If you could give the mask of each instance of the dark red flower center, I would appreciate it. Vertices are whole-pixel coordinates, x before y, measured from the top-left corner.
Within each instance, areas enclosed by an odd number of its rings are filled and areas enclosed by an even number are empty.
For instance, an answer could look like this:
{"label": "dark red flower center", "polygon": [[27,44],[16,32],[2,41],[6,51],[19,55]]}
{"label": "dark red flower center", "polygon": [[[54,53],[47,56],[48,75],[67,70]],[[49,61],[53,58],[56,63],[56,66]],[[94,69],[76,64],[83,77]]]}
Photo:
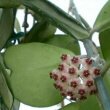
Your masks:
{"label": "dark red flower center", "polygon": [[58,75],[57,74],[53,74],[52,77],[54,80],[58,80]]}
{"label": "dark red flower center", "polygon": [[83,89],[79,89],[78,94],[83,95],[85,94],[85,90]]}
{"label": "dark red flower center", "polygon": [[70,84],[72,88],[73,86],[75,89],[78,85],[76,81],[72,81]]}
{"label": "dark red flower center", "polygon": [[97,75],[95,76],[100,75],[100,69],[96,68],[95,70],[94,68],[94,74]]}
{"label": "dark red flower center", "polygon": [[71,100],[72,100],[76,101],[77,99],[77,98],[72,96],[70,99]]}
{"label": "dark red flower center", "polygon": [[84,70],[83,73],[84,76],[87,77],[91,74],[90,73],[89,70]]}
{"label": "dark red flower center", "polygon": [[69,68],[69,74],[75,74],[76,71],[75,68],[71,67],[73,68]]}
{"label": "dark red flower center", "polygon": [[71,60],[73,64],[79,63],[77,62],[79,61],[78,57],[73,57]]}
{"label": "dark red flower center", "polygon": [[73,95],[72,91],[68,91],[67,94],[69,96],[73,96]]}
{"label": "dark red flower center", "polygon": [[92,59],[88,58],[85,60],[88,65],[91,65],[93,61]]}
{"label": "dark red flower center", "polygon": [[67,54],[63,54],[61,57],[61,59],[62,61],[67,60]]}
{"label": "dark red flower center", "polygon": [[62,92],[61,95],[65,97],[66,97],[66,94]]}
{"label": "dark red flower center", "polygon": [[67,80],[66,76],[62,75],[60,79],[63,83],[64,82]]}
{"label": "dark red flower center", "polygon": [[86,86],[90,87],[93,86],[93,81],[92,80],[88,80],[86,84]]}
{"label": "dark red flower center", "polygon": [[64,70],[64,65],[62,64],[61,63],[58,67],[59,70],[62,71]]}

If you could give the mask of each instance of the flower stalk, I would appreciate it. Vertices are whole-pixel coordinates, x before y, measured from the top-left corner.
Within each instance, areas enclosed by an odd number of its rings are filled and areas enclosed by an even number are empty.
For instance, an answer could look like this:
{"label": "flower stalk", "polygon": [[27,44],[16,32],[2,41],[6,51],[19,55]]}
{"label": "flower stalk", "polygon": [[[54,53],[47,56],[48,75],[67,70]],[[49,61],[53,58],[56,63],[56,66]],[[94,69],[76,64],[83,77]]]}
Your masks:
{"label": "flower stalk", "polygon": [[[95,80],[96,85],[98,90],[98,96],[100,97],[98,97],[100,101],[100,103],[101,103],[104,110],[110,110],[110,98],[104,84],[103,79],[102,77],[108,69],[110,65],[109,65],[105,66],[105,67],[102,71],[102,73],[103,71],[102,76],[100,76],[96,77]],[[85,39],[82,41],[84,45],[88,56],[90,57],[94,57],[98,56],[98,52],[92,41],[89,39]],[[78,13],[77,8],[76,10],[75,5],[73,1],[74,0],[70,0],[73,2],[74,10],[74,15],[75,15],[77,20],[82,24],[82,22],[79,14]],[[100,60],[100,59],[101,58],[97,57],[98,58],[94,63],[94,64],[96,67],[99,66]],[[90,35],[91,37],[91,34]]]}

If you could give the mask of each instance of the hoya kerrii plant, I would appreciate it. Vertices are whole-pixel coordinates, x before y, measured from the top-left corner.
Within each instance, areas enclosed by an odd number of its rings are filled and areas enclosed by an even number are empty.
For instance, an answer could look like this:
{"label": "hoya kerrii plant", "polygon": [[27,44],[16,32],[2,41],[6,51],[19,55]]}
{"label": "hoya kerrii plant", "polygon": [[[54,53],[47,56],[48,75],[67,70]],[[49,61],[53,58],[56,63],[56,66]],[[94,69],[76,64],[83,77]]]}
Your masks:
{"label": "hoya kerrii plant", "polygon": [[[79,15],[75,6],[74,1],[70,0],[70,4],[69,11],[74,15],[71,16],[47,0],[3,0],[5,1],[0,0],[0,5],[0,55],[0,110],[19,110],[20,102],[34,107],[47,107],[55,105],[61,103],[60,110],[110,110],[110,76],[109,72],[110,62],[110,50],[109,52],[110,44],[110,36],[109,38],[110,30],[110,11],[109,13],[110,5],[110,1],[107,2],[101,10],[92,28],[91,29],[89,25],[83,17]],[[21,31],[19,24],[19,22],[16,17],[17,10],[25,8],[25,14],[23,26],[24,28],[24,32]],[[91,39],[95,32],[99,33],[100,48],[96,46]],[[28,25],[27,18],[27,14],[31,14],[33,18],[33,26],[28,32],[27,29]],[[87,53],[87,55],[81,55],[80,51],[79,40],[83,43]],[[63,31],[66,35],[54,35],[57,28]],[[69,100],[71,104],[65,105],[64,101],[65,99]]]}

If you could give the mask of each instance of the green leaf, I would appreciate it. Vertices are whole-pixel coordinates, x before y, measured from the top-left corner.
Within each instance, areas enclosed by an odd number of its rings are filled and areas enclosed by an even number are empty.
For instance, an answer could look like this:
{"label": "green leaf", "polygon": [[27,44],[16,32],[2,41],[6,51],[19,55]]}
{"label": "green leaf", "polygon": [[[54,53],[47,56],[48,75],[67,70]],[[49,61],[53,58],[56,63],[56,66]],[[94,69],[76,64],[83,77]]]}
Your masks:
{"label": "green leaf", "polygon": [[[108,29],[104,31],[99,34],[99,38],[101,49],[102,53],[101,51],[102,55],[102,58],[104,58],[106,62],[106,65],[109,65],[110,63],[110,55],[109,57],[110,53],[109,49],[110,45],[109,41],[110,39],[109,35],[110,33],[110,29]],[[110,77],[109,79],[110,74],[110,70],[107,71],[106,69],[106,71],[107,72],[103,73],[104,77],[104,81],[105,87],[108,93],[106,94],[109,94],[110,97],[110,87],[109,89],[110,85]],[[108,68],[109,70],[110,67],[107,66],[107,70]],[[109,101],[108,100],[108,102],[109,102]]]}
{"label": "green leaf", "polygon": [[6,106],[2,101],[1,103],[1,109],[0,110],[8,110]]}
{"label": "green leaf", "polygon": [[11,93],[8,87],[4,76],[1,70],[0,71],[0,94],[2,97],[5,104],[9,110],[11,109],[13,101],[13,98]]}
{"label": "green leaf", "polygon": [[73,53],[72,52],[65,49],[59,48],[55,46],[50,45],[41,43],[29,43],[20,45],[16,46],[13,46],[8,49],[7,50],[4,56],[6,66],[12,70],[12,73],[10,77],[8,77],[8,82],[10,83],[10,87],[15,97],[16,98],[22,102],[29,105],[34,106],[44,107],[45,106],[50,106],[58,103],[62,101],[62,98],[59,91],[54,88],[53,83],[54,82],[49,76],[50,71],[52,71],[55,67],[56,69],[60,61],[60,56],[64,53],[70,54],[73,55]]}
{"label": "green leaf", "polygon": [[61,110],[79,110],[79,104],[75,103],[71,103],[66,106],[60,109]]}
{"label": "green leaf", "polygon": [[108,62],[110,62],[110,28],[104,31],[99,34],[99,39],[102,52],[104,59]]}
{"label": "green leaf", "polygon": [[110,27],[110,0],[108,0],[108,1],[101,10],[98,16],[97,17],[97,18],[94,24],[93,29],[92,31],[95,32],[95,31],[100,32]]}
{"label": "green leaf", "polygon": [[55,31],[56,31],[56,27],[52,25],[46,20],[44,20],[44,21],[36,23],[29,32],[26,36],[24,40],[24,42],[43,42],[48,39],[53,35],[54,35]]}
{"label": "green leaf", "polygon": [[54,35],[53,37],[45,42],[46,43],[60,47],[73,51],[76,55],[80,55],[80,48],[77,40],[74,39],[68,35]]}
{"label": "green leaf", "polygon": [[88,96],[88,99],[80,102],[80,109],[78,110],[101,110],[101,106],[99,104],[96,96],[94,95],[90,96]]}
{"label": "green leaf", "polygon": [[6,72],[4,67],[3,60],[0,54],[0,94],[5,104],[9,110],[11,109],[13,102],[13,97],[9,89],[5,78],[4,75]]}
{"label": "green leaf", "polygon": [[14,25],[13,21],[14,23],[13,10],[11,9],[3,9],[3,10],[0,21],[0,50],[1,50],[10,36],[13,30],[13,23]]}
{"label": "green leaf", "polygon": [[38,13],[42,15],[48,19],[51,23],[55,23],[53,24],[55,25],[65,32],[74,37],[78,39],[82,39],[90,37],[89,36],[89,34],[85,28],[77,21],[66,13],[53,4],[46,0],[22,0],[22,4],[28,7],[34,11],[36,13]]}
{"label": "green leaf", "polygon": [[91,95],[93,96],[88,96],[88,99],[86,100],[74,103],[72,103],[68,105],[61,109],[62,110],[101,110],[101,108],[95,95]]}
{"label": "green leaf", "polygon": [[20,0],[0,0],[0,7],[2,8],[6,7],[4,8],[14,7],[18,7],[20,4]]}

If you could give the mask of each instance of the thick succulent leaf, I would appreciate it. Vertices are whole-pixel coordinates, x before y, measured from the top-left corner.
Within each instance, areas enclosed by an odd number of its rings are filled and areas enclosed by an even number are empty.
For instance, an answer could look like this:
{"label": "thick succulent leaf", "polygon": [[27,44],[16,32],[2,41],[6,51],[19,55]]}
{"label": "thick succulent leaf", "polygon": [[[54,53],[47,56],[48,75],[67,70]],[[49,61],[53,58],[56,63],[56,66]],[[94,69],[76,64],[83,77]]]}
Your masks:
{"label": "thick succulent leaf", "polygon": [[47,20],[48,18],[50,22],[54,23],[54,25],[55,25],[65,32],[69,34],[78,39],[82,39],[90,37],[89,36],[89,34],[85,28],[81,25],[73,18],[71,17],[63,11],[56,6],[49,2],[50,1],[44,0],[30,0],[32,1],[26,0],[22,0],[22,3],[26,6],[33,10],[35,12],[45,16],[46,18],[47,16]]}
{"label": "thick succulent leaf", "polygon": [[[101,47],[102,53],[103,53],[103,57],[105,60],[107,65],[109,65],[110,63],[110,55],[109,57],[110,53],[109,51],[110,45],[109,41],[110,39],[109,35],[110,33],[110,28],[107,29],[103,31],[99,34],[99,39]],[[103,73],[104,75],[104,79],[103,77],[104,81],[105,87],[107,91],[107,94],[110,98],[110,68],[109,66],[108,71],[105,72],[107,73]]]}
{"label": "thick succulent leaf", "polygon": [[50,71],[52,71],[55,67],[56,69],[60,61],[60,58],[61,54],[65,53],[74,55],[73,54],[72,52],[65,49],[59,48],[55,46],[50,45],[41,43],[28,43],[26,44],[19,45],[17,46],[13,46],[8,49],[7,50],[4,56],[5,62],[5,63],[12,71],[12,73],[10,77],[7,77],[10,84],[10,87],[15,97],[22,102],[29,105],[33,106],[37,106],[41,107],[46,106],[50,106],[58,103],[63,100],[58,90],[55,89],[53,85],[53,81],[49,76]]}
{"label": "thick succulent leaf", "polygon": [[11,93],[8,87],[4,76],[1,70],[0,71],[0,94],[2,97],[5,104],[9,110],[11,109],[13,101],[13,98]]}
{"label": "thick succulent leaf", "polygon": [[46,43],[60,47],[65,48],[72,51],[77,55],[80,55],[80,48],[78,42],[74,39],[68,35],[54,35],[53,37],[45,42]]}
{"label": "thick succulent leaf", "polygon": [[75,103],[71,103],[66,106],[60,109],[61,110],[79,110],[79,104]]}
{"label": "thick succulent leaf", "polygon": [[89,96],[87,100],[82,101],[74,103],[72,103],[68,105],[61,109],[62,110],[101,110],[101,108],[95,95],[91,96]]}
{"label": "thick succulent leaf", "polygon": [[5,104],[2,102],[0,106],[1,106],[0,110],[8,110]]}
{"label": "thick succulent leaf", "polygon": [[16,7],[20,5],[20,0],[10,0],[12,1],[8,0],[0,0],[0,7],[5,8],[3,7],[7,8],[12,7]]}
{"label": "thick succulent leaf", "polygon": [[102,52],[104,59],[108,62],[110,62],[110,28],[104,31],[99,34],[99,39]]}
{"label": "thick succulent leaf", "polygon": [[82,101],[78,104],[80,104],[80,109],[78,110],[101,110],[101,106],[100,106],[96,96],[94,94],[93,96],[89,96],[87,100],[83,101]]}
{"label": "thick succulent leaf", "polygon": [[110,27],[110,0],[108,0],[108,1],[104,6],[97,17],[97,18],[94,24],[93,31],[97,31],[100,32]]}
{"label": "thick succulent leaf", "polygon": [[13,10],[11,9],[3,9],[3,10],[0,21],[0,50],[1,50],[10,36],[13,30],[13,22],[14,18],[13,15]]}
{"label": "thick succulent leaf", "polygon": [[0,54],[0,94],[5,104],[9,110],[11,109],[13,102],[13,97],[9,89],[5,78],[4,75],[6,72],[4,67],[3,60]]}
{"label": "thick succulent leaf", "polygon": [[24,40],[24,42],[43,42],[48,39],[53,35],[54,35],[55,31],[56,31],[56,27],[52,25],[46,20],[44,20],[44,21],[36,23],[30,31],[26,36]]}

